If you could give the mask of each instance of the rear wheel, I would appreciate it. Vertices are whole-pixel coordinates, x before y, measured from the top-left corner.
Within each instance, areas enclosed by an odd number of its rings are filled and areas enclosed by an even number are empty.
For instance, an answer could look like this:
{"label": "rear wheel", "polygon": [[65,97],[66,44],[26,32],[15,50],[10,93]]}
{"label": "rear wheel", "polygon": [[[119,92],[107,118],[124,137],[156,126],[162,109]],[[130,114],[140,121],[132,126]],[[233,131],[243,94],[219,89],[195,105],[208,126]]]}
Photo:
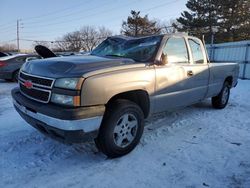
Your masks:
{"label": "rear wheel", "polygon": [[228,82],[225,82],[221,91],[217,96],[213,97],[212,98],[212,106],[217,109],[221,109],[225,108],[228,102],[230,94],[230,86]]}
{"label": "rear wheel", "polygon": [[142,111],[138,105],[130,101],[126,100],[118,100],[114,102],[114,103],[107,107],[107,112],[106,112],[97,138],[95,141],[97,146],[103,153],[112,158],[121,156],[126,154],[133,150],[139,142],[144,128],[144,116]]}

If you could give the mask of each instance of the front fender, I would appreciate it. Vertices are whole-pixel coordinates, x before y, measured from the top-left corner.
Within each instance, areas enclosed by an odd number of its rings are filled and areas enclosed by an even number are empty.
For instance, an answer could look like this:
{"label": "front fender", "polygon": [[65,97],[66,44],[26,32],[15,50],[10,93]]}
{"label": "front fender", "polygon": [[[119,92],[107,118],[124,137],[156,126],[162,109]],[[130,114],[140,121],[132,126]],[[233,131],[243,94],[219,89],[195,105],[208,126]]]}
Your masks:
{"label": "front fender", "polygon": [[153,94],[155,85],[154,86],[155,80],[155,72],[154,67],[142,67],[144,68],[139,68],[131,70],[131,69],[127,70],[123,70],[112,72],[95,75],[88,78],[84,81],[82,88],[81,97],[81,106],[101,105],[105,104],[114,96],[120,93],[126,92],[134,90],[146,90],[149,95]]}

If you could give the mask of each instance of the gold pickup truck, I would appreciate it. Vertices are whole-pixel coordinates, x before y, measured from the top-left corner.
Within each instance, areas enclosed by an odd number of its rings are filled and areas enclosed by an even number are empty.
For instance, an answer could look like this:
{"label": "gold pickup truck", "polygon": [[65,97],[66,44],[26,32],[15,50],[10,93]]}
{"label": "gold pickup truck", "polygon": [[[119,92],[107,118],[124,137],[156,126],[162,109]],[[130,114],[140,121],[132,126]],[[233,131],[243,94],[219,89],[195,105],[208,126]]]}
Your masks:
{"label": "gold pickup truck", "polygon": [[209,62],[203,43],[197,38],[179,34],[172,35],[159,35],[136,38],[117,36],[107,38],[88,55],[63,57],[55,57],[27,62],[21,68],[18,79],[19,87],[12,90],[12,94],[14,105],[19,114],[31,125],[43,133],[64,142],[76,143],[94,139],[97,147],[109,157],[118,157],[126,154],[133,150],[139,142],[144,128],[144,119],[155,113],[190,105],[208,98],[212,98],[212,107],[222,109],[227,105],[230,93],[230,89],[236,86],[240,67],[235,63],[219,63]]}

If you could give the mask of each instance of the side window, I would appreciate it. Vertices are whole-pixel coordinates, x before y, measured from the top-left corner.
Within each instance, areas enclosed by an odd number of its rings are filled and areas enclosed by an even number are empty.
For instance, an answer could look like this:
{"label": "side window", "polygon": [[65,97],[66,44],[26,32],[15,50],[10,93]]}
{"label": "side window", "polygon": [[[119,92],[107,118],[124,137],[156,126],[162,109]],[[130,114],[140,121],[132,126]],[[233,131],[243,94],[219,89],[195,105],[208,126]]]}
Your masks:
{"label": "side window", "polygon": [[204,62],[204,58],[201,46],[200,41],[193,39],[188,39],[191,50],[193,57],[193,59],[194,63],[199,64],[203,64]]}
{"label": "side window", "polygon": [[186,44],[184,39],[182,38],[169,38],[163,50],[163,54],[167,56],[168,62],[169,63],[188,63],[188,54]]}

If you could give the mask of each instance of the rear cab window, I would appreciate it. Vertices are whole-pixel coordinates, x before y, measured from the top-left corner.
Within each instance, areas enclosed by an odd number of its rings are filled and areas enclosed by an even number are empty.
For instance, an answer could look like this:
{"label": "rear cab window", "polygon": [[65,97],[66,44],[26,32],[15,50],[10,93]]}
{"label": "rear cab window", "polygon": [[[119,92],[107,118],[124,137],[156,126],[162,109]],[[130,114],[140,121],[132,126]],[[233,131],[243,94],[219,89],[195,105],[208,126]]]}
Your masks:
{"label": "rear cab window", "polygon": [[204,51],[203,46],[203,44],[198,40],[193,38],[189,38],[188,41],[190,48],[193,60],[193,63],[196,64],[203,64],[205,63],[205,59],[203,51]]}

